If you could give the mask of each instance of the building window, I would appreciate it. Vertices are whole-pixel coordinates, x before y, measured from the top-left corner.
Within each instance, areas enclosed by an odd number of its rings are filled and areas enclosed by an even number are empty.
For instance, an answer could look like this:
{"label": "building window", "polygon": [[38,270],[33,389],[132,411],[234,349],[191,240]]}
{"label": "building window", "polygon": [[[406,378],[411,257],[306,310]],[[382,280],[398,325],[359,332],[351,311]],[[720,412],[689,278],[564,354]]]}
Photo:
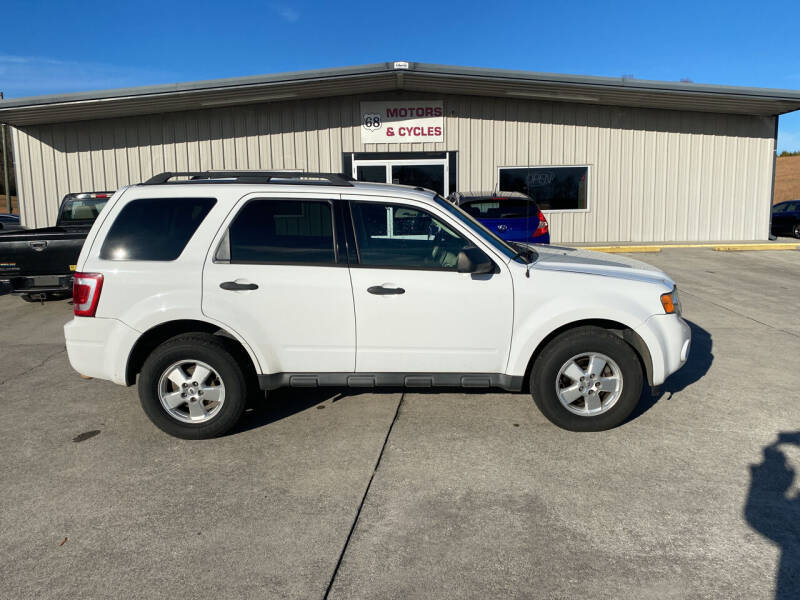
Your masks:
{"label": "building window", "polygon": [[542,210],[587,210],[587,184],[589,167],[585,166],[561,166],[559,167],[500,167],[499,172],[499,191],[518,191],[531,196]]}

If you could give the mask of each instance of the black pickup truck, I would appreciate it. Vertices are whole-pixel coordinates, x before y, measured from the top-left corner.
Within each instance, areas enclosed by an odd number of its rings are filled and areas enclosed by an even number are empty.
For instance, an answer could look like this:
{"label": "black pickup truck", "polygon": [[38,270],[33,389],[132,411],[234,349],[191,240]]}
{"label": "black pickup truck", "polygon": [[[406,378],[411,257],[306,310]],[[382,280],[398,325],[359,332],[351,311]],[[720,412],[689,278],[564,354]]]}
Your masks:
{"label": "black pickup truck", "polygon": [[72,276],[83,244],[93,223],[114,192],[69,193],[62,201],[55,227],[0,233],[0,291],[20,295],[28,301],[70,296],[72,289]]}

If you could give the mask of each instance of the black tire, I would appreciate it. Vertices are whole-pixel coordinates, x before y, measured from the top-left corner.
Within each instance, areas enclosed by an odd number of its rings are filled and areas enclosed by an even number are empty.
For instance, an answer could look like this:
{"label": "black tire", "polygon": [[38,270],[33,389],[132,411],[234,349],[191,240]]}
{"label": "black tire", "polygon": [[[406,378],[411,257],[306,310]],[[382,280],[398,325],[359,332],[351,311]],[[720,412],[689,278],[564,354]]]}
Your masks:
{"label": "black tire", "polygon": [[[640,401],[643,383],[643,375],[641,363],[634,349],[617,335],[600,327],[586,326],[567,331],[550,341],[535,361],[531,374],[530,387],[534,402],[546,418],[559,427],[572,431],[603,431],[616,427],[625,421]],[[621,395],[607,411],[595,416],[582,416],[569,411],[561,402],[556,391],[556,380],[560,370],[572,357],[589,352],[602,353],[614,361],[621,372],[623,382]]]}
{"label": "black tire", "polygon": [[[145,361],[139,376],[138,388],[140,401],[145,413],[156,426],[170,435],[184,439],[206,439],[223,435],[235,426],[246,406],[248,391],[248,380],[229,347],[229,343],[224,337],[201,333],[191,333],[181,335],[170,339],[155,348]],[[218,374],[225,386],[225,397],[219,412],[207,421],[200,423],[185,423],[170,415],[160,402],[158,391],[159,381],[162,375],[169,366],[181,360],[196,360],[204,362]]]}
{"label": "black tire", "polygon": [[800,239],[800,223],[796,223],[793,227],[792,232],[794,237],[798,239]]}

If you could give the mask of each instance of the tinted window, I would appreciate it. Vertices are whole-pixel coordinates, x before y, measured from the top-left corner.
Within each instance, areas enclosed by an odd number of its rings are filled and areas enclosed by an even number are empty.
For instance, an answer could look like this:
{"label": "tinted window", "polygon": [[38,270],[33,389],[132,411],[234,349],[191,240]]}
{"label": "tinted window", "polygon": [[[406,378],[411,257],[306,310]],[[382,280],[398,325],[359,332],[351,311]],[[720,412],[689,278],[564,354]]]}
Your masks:
{"label": "tinted window", "polygon": [[64,223],[95,220],[108,201],[108,197],[101,199],[73,199],[65,201],[62,207],[59,217],[59,221]]}
{"label": "tinted window", "polygon": [[525,167],[503,168],[499,169],[499,189],[522,192],[532,197],[542,210],[558,210],[585,209],[587,205],[587,188],[588,166],[578,167]]}
{"label": "tinted window", "polygon": [[150,198],[130,201],[120,212],[110,229],[100,252],[100,258],[115,260],[169,261],[177,258],[217,200],[210,198]]}
{"label": "tinted window", "polygon": [[371,266],[419,268],[456,270],[458,253],[465,247],[469,245],[468,241],[446,224],[424,211],[408,206],[377,203],[357,203],[351,203],[359,255],[361,264]]}
{"label": "tinted window", "polygon": [[331,203],[324,201],[276,200],[256,200],[248,203],[240,211],[229,228],[230,262],[250,263],[332,264],[336,262],[332,224],[332,214]]}
{"label": "tinted window", "polygon": [[469,201],[461,204],[461,207],[468,213],[474,217],[480,219],[532,218],[533,217],[538,217],[538,208],[534,202],[520,198],[511,198],[507,199],[492,199]]}
{"label": "tinted window", "polygon": [[785,212],[788,208],[788,204],[784,203],[773,206],[772,211],[773,214]]}

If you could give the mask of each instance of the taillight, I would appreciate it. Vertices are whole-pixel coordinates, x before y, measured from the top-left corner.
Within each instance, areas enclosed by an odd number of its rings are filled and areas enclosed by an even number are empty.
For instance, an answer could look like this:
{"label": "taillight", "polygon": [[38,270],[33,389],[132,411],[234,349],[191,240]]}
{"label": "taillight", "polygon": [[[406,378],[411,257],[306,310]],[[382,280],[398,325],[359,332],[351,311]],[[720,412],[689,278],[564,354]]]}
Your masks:
{"label": "taillight", "polygon": [[74,315],[79,316],[94,317],[96,312],[103,283],[103,275],[99,273],[75,273],[73,280],[73,303]]}
{"label": "taillight", "polygon": [[532,237],[536,237],[549,233],[549,228],[548,223],[543,213],[539,209],[538,214],[539,223],[536,230],[533,232]]}

